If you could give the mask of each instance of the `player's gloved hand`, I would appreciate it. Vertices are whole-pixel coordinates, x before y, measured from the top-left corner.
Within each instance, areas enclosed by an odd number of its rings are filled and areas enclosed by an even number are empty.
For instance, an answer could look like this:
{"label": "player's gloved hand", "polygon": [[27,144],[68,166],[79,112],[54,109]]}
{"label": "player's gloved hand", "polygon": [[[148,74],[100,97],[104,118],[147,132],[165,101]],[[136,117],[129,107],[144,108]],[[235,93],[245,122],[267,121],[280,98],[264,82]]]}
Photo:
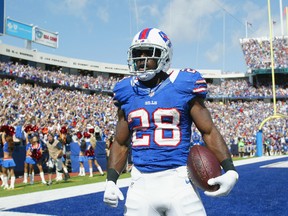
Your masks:
{"label": "player's gloved hand", "polygon": [[213,197],[224,196],[228,195],[233,188],[237,181],[239,177],[238,173],[237,172],[233,170],[229,170],[224,174],[220,176],[215,178],[209,179],[207,183],[212,186],[212,185],[216,185],[219,184],[220,186],[220,188],[216,191],[212,192],[206,191],[204,193],[205,195]]}
{"label": "player's gloved hand", "polygon": [[124,197],[122,193],[116,184],[112,181],[107,181],[106,188],[104,194],[104,196],[103,201],[107,204],[112,207],[117,207],[118,205],[118,199],[123,200],[124,200]]}

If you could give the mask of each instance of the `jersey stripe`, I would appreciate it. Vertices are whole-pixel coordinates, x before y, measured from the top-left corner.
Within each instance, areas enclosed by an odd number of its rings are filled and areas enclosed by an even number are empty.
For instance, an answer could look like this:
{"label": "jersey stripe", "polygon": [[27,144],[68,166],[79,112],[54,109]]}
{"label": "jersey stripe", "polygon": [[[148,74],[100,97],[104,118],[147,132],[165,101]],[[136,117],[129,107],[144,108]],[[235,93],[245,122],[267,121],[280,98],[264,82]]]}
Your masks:
{"label": "jersey stripe", "polygon": [[193,93],[205,92],[207,89],[208,88],[202,87],[198,88],[194,88],[193,90]]}
{"label": "jersey stripe", "polygon": [[207,83],[206,82],[203,78],[202,80],[197,80],[196,83],[197,84]]}

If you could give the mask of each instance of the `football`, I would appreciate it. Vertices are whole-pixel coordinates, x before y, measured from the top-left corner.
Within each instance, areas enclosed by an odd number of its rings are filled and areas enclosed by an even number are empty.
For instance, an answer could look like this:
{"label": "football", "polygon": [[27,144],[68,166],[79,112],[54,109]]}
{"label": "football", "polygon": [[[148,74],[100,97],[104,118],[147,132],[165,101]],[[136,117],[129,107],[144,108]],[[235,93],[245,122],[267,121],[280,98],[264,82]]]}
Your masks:
{"label": "football", "polygon": [[219,189],[219,185],[214,185],[212,186],[208,185],[207,181],[211,178],[213,178],[217,177],[221,175],[221,167],[216,157],[207,147],[198,145],[196,145],[191,147],[189,153],[187,162],[187,166],[188,176],[194,185],[201,189],[205,191],[215,191]]}

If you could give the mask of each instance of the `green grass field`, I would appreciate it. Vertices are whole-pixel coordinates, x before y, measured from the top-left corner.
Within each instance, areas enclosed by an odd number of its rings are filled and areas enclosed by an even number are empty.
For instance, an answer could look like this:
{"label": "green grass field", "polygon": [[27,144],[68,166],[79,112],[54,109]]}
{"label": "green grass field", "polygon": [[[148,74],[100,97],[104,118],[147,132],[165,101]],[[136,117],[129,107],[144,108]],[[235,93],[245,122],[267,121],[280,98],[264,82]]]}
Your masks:
{"label": "green grass field", "polygon": [[[107,175],[103,176],[96,174],[92,179],[88,176],[71,176],[71,178],[67,181],[58,181],[60,182],[53,181],[53,184],[50,186],[45,185],[41,183],[41,181],[34,182],[34,184],[33,185],[21,183],[15,183],[15,188],[12,190],[5,190],[2,188],[0,188],[0,197],[4,197],[9,196],[21,194],[30,193],[48,190],[50,190],[69,187],[95,183],[100,182],[102,182],[106,180],[106,176]],[[123,173],[125,174],[121,174],[120,179],[130,177],[130,173]]]}

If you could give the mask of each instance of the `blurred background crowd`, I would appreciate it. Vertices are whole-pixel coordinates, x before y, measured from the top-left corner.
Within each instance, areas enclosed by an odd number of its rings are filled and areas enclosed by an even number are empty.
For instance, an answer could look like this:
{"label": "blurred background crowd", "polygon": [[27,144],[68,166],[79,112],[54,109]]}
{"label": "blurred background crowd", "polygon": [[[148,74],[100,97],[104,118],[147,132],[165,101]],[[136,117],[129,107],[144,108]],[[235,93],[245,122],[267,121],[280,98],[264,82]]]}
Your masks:
{"label": "blurred background crowd", "polygon": [[[9,75],[16,77],[20,77],[35,82],[31,84],[20,83],[15,79],[1,79],[0,92],[0,105],[1,103],[0,125],[20,126],[24,129],[27,124],[36,125],[39,129],[40,136],[44,136],[47,131],[51,131],[56,134],[60,131],[61,127],[65,126],[68,130],[68,134],[75,135],[78,131],[85,132],[89,127],[93,127],[99,135],[98,139],[104,141],[110,141],[115,129],[115,125],[117,120],[116,111],[111,94],[106,94],[112,91],[114,85],[119,79],[119,77],[113,77],[105,78],[100,75],[96,77],[66,74],[59,71],[45,71],[25,65],[1,62],[0,65],[0,74]],[[265,102],[264,100],[257,100],[257,97],[263,97],[272,96],[272,91],[271,84],[264,83],[258,86],[251,85],[247,80],[241,79],[234,79],[232,80],[223,80],[219,85],[208,83],[208,97],[212,97],[227,96],[236,98],[239,97],[255,97],[255,100],[240,100],[222,101],[214,102],[210,100],[206,102],[214,120],[229,146],[237,145],[240,140],[244,142],[246,146],[250,145],[254,147],[247,147],[247,154],[252,149],[252,156],[255,151],[255,146],[256,135],[259,126],[263,120],[269,116],[273,115],[273,104]],[[266,123],[263,129],[264,139],[270,139],[270,149],[275,149],[275,152],[283,153],[284,148],[288,142],[288,134],[287,129],[288,123],[287,119],[277,119]],[[287,100],[279,100],[277,103],[277,112],[288,116],[288,104]],[[277,85],[276,92],[277,96],[288,96],[288,90],[287,83],[281,85]],[[59,88],[50,88],[35,84],[37,83],[54,83],[58,84]],[[99,93],[88,94],[80,89],[100,90]],[[79,90],[72,91],[61,88],[61,86],[77,87]],[[24,142],[18,140],[19,145],[24,145]],[[101,90],[107,90],[104,94]]]}
{"label": "blurred background crowd", "polygon": [[[270,41],[266,39],[268,38],[258,38],[256,39],[251,38],[247,39],[243,39],[240,41],[247,67],[251,69],[262,69],[271,68],[271,62]],[[280,38],[274,37],[273,40],[274,60],[275,68],[288,68],[288,43],[287,38],[279,37]]]}

